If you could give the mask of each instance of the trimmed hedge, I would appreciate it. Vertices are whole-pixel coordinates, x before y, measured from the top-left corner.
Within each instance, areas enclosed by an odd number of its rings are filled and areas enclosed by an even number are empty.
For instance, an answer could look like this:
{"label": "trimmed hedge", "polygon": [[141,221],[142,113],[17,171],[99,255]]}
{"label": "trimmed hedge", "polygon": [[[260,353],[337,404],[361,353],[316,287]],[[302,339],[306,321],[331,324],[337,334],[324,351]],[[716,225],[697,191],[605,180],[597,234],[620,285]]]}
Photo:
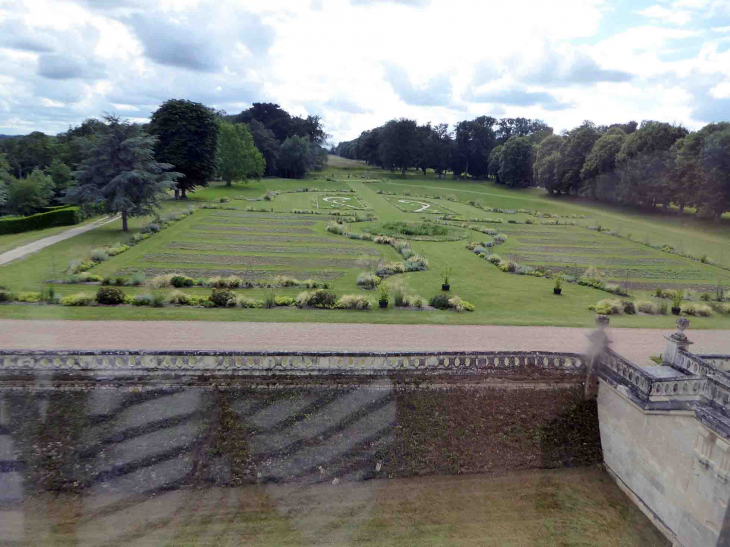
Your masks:
{"label": "trimmed hedge", "polygon": [[0,234],[12,234],[48,228],[52,227],[73,225],[77,224],[84,219],[79,207],[67,207],[64,208],[20,218],[0,219]]}

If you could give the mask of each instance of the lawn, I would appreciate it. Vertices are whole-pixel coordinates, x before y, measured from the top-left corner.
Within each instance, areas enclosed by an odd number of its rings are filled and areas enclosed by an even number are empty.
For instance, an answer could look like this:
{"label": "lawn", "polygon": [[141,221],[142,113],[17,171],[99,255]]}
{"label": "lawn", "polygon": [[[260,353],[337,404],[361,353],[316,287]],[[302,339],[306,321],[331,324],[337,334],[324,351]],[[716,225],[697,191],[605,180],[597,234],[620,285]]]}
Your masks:
{"label": "lawn", "polygon": [[[235,275],[250,281],[270,280],[281,275],[326,282],[335,294],[365,294],[375,303],[378,294],[356,286],[357,276],[379,263],[404,260],[392,246],[348,238],[325,230],[331,215],[373,213],[378,220],[344,224],[346,231],[379,233],[408,238],[413,251],[428,258],[430,269],[389,276],[388,284],[404,284],[407,293],[428,298],[441,293],[442,271],[450,266],[450,292],[474,304],[475,312],[392,309],[367,311],[277,309],[121,308],[0,305],[0,317],[14,318],[242,320],[264,321],[490,324],[592,326],[595,313],[587,308],[603,298],[618,298],[607,292],[566,282],[560,297],[553,294],[553,280],[506,273],[465,247],[470,243],[493,245],[495,232],[506,235],[505,243],[485,250],[525,266],[578,276],[591,266],[602,272],[605,282],[621,284],[633,298],[661,302],[652,296],[656,288],[692,288],[694,300],[705,292],[714,295],[717,284],[730,285],[730,219],[709,224],[693,216],[649,214],[565,198],[551,197],[539,189],[511,190],[489,182],[458,181],[409,171],[407,177],[339,159],[325,171],[306,180],[267,179],[229,186],[217,182],[192,194],[189,203],[199,208],[194,214],[89,271],[104,277],[144,272],[148,278],[165,273],[183,273],[194,278]],[[40,290],[46,280],[62,279],[70,260],[87,257],[91,249],[125,240],[117,221],[0,268],[0,283],[17,291]],[[614,326],[670,328],[676,319],[669,315],[637,315],[612,317]],[[730,328],[730,316],[715,312],[709,317],[693,317],[693,328]],[[716,266],[653,248],[668,243],[680,253],[710,256]],[[96,291],[96,287],[59,284],[54,289],[62,294]],[[237,293],[261,299],[273,289],[237,289]],[[279,288],[276,295],[296,296],[300,288]],[[164,203],[166,212],[189,205],[171,200]],[[150,292],[147,287],[126,287],[127,294]],[[151,219],[133,219],[131,226],[134,232]],[[195,286],[186,292],[209,295],[210,289]],[[426,225],[431,232],[409,229]]]}
{"label": "lawn", "polygon": [[485,546],[588,545],[598,547],[667,547],[669,543],[602,470],[586,468],[548,471],[515,472],[506,474],[385,480],[339,484],[254,486],[238,488],[205,488],[162,492],[149,499],[140,498],[118,512],[92,519],[83,516],[78,498],[61,494],[48,499],[44,496],[27,496],[23,504],[24,531],[18,544],[56,546],[96,542],[125,543],[132,536],[139,545],[292,546],[318,545],[409,546]]}

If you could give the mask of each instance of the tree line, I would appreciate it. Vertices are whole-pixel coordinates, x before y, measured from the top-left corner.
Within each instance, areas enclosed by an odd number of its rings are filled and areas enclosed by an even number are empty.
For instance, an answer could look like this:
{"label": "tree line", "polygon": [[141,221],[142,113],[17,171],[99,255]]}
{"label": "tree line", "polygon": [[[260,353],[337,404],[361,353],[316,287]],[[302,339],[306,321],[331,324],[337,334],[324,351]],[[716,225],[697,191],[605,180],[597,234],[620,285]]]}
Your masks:
{"label": "tree line", "polygon": [[677,205],[681,214],[687,206],[695,207],[702,216],[717,218],[730,209],[730,122],[710,123],[698,131],[691,132],[680,125],[648,120],[639,124],[634,121],[609,125],[597,125],[589,121],[557,135],[543,121],[520,118],[497,119],[483,116],[470,121],[462,121],[450,132],[448,125],[418,125],[416,121],[403,118],[389,121],[383,126],[363,132],[357,139],[340,143],[331,152],[347,158],[362,160],[369,164],[405,173],[409,168],[431,169],[441,177],[448,171],[456,178],[494,179],[498,183],[519,188],[534,186],[545,188],[551,193],[578,195],[601,201],[650,207]]}
{"label": "tree line", "polygon": [[216,178],[230,183],[265,176],[302,178],[310,171],[322,169],[326,164],[327,152],[322,146],[328,137],[318,116],[303,118],[292,116],[275,104],[257,103],[234,117],[188,100],[169,100],[160,107],[146,124],[131,123],[108,114],[101,119],[89,119],[54,137],[37,131],[25,136],[0,138],[0,213],[29,216],[50,206],[77,204],[107,212],[121,212],[125,231],[128,217],[150,214],[167,190],[173,189],[176,198],[185,199],[190,192]]}

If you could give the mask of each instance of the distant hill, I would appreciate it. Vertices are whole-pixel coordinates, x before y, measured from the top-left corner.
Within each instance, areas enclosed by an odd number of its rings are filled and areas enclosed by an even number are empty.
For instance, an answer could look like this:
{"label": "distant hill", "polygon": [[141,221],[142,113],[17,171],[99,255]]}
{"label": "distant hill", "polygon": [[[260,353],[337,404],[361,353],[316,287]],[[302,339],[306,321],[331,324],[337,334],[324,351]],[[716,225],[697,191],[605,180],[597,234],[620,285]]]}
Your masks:
{"label": "distant hill", "polygon": [[0,140],[5,139],[17,137],[19,135],[8,135],[0,134]]}

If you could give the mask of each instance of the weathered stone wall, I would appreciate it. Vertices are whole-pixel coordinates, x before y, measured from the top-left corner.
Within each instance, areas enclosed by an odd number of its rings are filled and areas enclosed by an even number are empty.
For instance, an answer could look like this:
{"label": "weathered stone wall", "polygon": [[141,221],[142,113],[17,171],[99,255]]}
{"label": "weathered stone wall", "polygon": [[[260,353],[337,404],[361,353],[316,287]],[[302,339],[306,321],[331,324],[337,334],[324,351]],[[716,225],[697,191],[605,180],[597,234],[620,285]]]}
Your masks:
{"label": "weathered stone wall", "polygon": [[727,410],[730,399],[730,376],[712,360],[705,360],[688,352],[689,342],[683,332],[689,322],[679,319],[680,331],[669,338],[663,366],[638,366],[607,350],[600,356],[598,406],[601,440],[606,465],[621,487],[675,544],[686,547],[709,547],[730,545],[730,520],[728,514],[728,501],[730,497],[730,415]]}

